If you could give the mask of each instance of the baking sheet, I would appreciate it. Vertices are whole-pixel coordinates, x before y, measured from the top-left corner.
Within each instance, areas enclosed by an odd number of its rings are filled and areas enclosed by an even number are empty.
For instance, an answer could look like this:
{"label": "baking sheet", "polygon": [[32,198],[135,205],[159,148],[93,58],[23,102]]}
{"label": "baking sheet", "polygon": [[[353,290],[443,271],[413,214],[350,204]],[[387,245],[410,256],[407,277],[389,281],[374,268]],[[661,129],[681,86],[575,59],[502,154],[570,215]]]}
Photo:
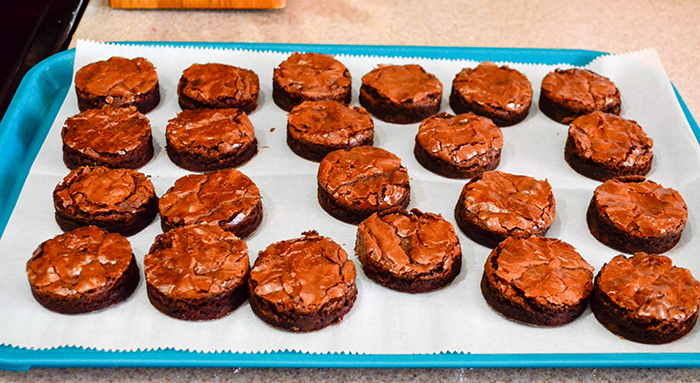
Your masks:
{"label": "baking sheet", "polygon": [[[61,232],[52,221],[50,191],[67,172],[60,161],[60,143],[51,155],[51,139],[66,117],[78,112],[71,91],[32,170],[0,246],[0,253],[21,277],[2,289],[13,299],[0,300],[2,307],[0,341],[7,344],[36,348],[70,345],[120,350],[162,348],[241,351],[292,350],[315,352],[341,351],[380,354],[415,354],[454,351],[491,354],[530,353],[696,352],[692,341],[697,331],[668,347],[644,346],[617,339],[602,328],[589,313],[571,325],[556,329],[531,328],[507,321],[490,310],[477,293],[481,266],[489,250],[461,236],[465,260],[465,271],[452,286],[438,292],[418,296],[391,292],[372,284],[360,273],[358,303],[342,324],[313,334],[289,334],[268,327],[254,317],[247,306],[219,321],[193,324],[169,319],[148,306],[143,283],[135,296],[123,305],[77,318],[48,313],[32,301],[23,272],[25,262],[38,243]],[[160,194],[182,173],[162,153],[164,122],[175,114],[174,86],[184,65],[168,76],[168,65],[175,66],[177,53],[185,53],[185,59],[222,58],[257,71],[263,84],[261,106],[251,117],[265,150],[241,170],[250,175],[263,191],[267,219],[249,242],[252,257],[271,242],[296,236],[312,227],[342,244],[351,255],[355,227],[326,218],[315,204],[315,181],[315,164],[295,157],[278,159],[275,155],[291,154],[284,144],[285,114],[271,102],[271,71],[287,54],[160,48],[168,50],[166,56],[128,52],[149,47],[110,46],[128,57],[130,53],[147,56],[158,66],[165,98],[159,109],[149,114],[161,150],[158,157],[141,171],[152,175]],[[697,144],[654,50],[627,55],[601,58],[588,67],[613,79],[623,93],[623,116],[638,120],[656,142],[656,164],[648,178],[680,190],[691,207],[691,219],[681,244],[669,254],[677,264],[690,268],[697,275],[691,252],[695,222],[691,189],[697,181]],[[567,168],[562,157],[566,128],[549,120],[534,107],[525,123],[504,130],[506,142],[501,170],[550,179],[557,197],[557,220],[549,234],[573,243],[596,269],[617,253],[596,243],[577,219],[584,210],[596,182],[585,179]],[[412,207],[441,213],[454,223],[451,212],[463,181],[445,180],[422,169],[409,154],[417,125],[399,126],[377,122],[378,144],[400,155],[413,179]],[[414,59],[405,62],[419,62],[449,86],[452,77],[464,66],[474,66],[476,62]],[[354,104],[361,75],[372,69],[378,62],[403,62],[399,59],[338,57],[350,68],[354,78]],[[537,65],[512,65],[529,75],[537,98],[539,81],[552,67]],[[158,230],[158,222],[150,226],[154,233],[131,240],[141,260]],[[95,57],[82,58],[79,46],[74,67],[111,56],[112,52],[91,52]],[[278,172],[294,171],[281,189],[295,199],[286,200],[277,194]],[[45,217],[29,222],[31,230],[14,226],[18,216]],[[97,333],[111,332],[113,336],[98,338],[86,335],[92,325]],[[266,158],[282,160],[273,169],[259,159]],[[33,187],[34,178],[44,179],[49,186]],[[296,220],[281,219],[286,212],[296,213]],[[677,157],[687,168],[674,171]],[[5,331],[7,324],[19,325],[19,329]],[[54,228],[42,228],[41,221],[53,224]],[[247,349],[246,340],[257,344]],[[134,344],[125,335],[134,334]],[[201,339],[192,344],[188,337]]]}

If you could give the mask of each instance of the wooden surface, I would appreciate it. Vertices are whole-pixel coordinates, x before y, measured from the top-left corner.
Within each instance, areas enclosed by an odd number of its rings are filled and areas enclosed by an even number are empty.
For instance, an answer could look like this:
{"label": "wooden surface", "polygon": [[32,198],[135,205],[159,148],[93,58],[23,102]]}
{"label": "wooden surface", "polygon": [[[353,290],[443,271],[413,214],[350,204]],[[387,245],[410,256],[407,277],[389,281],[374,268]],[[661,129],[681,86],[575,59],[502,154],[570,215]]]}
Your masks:
{"label": "wooden surface", "polygon": [[263,9],[282,8],[286,6],[286,0],[109,0],[109,5],[113,8],[129,8],[146,9],[150,8],[173,9],[181,8],[194,9],[205,9],[209,8],[222,9]]}

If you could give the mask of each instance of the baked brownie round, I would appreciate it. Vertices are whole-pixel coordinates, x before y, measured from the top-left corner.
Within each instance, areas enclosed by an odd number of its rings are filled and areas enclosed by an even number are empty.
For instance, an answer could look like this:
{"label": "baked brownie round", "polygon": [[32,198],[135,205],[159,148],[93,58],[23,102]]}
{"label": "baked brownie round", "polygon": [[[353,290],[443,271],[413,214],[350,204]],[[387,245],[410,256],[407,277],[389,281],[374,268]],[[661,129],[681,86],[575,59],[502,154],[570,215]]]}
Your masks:
{"label": "baked brownie round", "polygon": [[252,233],[259,225],[262,220],[263,214],[262,200],[259,189],[251,179],[241,172],[232,168],[201,174],[191,174],[178,179],[173,186],[159,199],[159,207],[162,229],[167,232],[173,228],[198,223],[215,224],[243,239]]}
{"label": "baked brownie round", "polygon": [[636,175],[644,175],[648,173],[651,167],[653,155],[653,140],[648,138],[641,126],[634,121],[625,119],[613,114],[598,111],[576,118],[570,125],[565,148],[565,160],[574,170],[583,175],[596,180],[602,181],[619,176]]}
{"label": "baked brownie round", "polygon": [[281,108],[286,111],[291,111],[293,107],[305,101],[332,100],[344,103],[351,103],[351,75],[348,69],[331,55],[316,53],[297,53],[292,54],[273,71],[273,100]]}
{"label": "baked brownie round", "polygon": [[630,257],[619,255],[603,266],[596,277],[591,299],[591,308],[596,319],[610,331],[619,336],[632,341],[649,344],[658,344],[671,342],[682,337],[692,330],[697,320],[700,297],[700,284],[687,269],[674,266],[670,258],[665,256],[642,253],[637,253]]}
{"label": "baked brownie round", "polygon": [[453,116],[444,112],[425,119],[421,124],[415,139],[414,154],[419,163],[427,169],[444,176],[452,178],[471,178],[477,176],[485,171],[494,169],[499,165],[503,143],[503,135],[500,129],[489,118],[478,116],[472,112]]}
{"label": "baked brownie round", "polygon": [[256,315],[270,325],[293,332],[306,332],[318,330],[341,321],[353,306],[357,295],[355,266],[341,246],[329,238],[320,236],[314,231],[303,233],[303,237],[274,243],[259,253],[251,271],[249,280],[250,306]]}
{"label": "baked brownie round", "polygon": [[620,92],[613,82],[607,78],[585,69],[572,68],[566,70],[558,69],[547,74],[542,81],[539,106],[543,113],[552,119],[563,124],[568,124],[577,117],[597,111],[619,115],[621,110],[621,101]]}
{"label": "baked brownie round", "polygon": [[360,104],[379,119],[390,123],[407,124],[414,123],[439,112],[442,98],[443,86],[436,76],[425,71],[421,66],[414,64],[407,65],[381,65],[363,76],[359,97]]}
{"label": "baked brownie round", "polygon": [[125,108],[108,108],[87,110],[67,119],[61,133],[63,144],[63,160],[67,167],[71,169],[86,165],[96,165],[114,168],[125,168],[136,169],[146,164],[154,156],[154,151],[150,121],[133,106]]}
{"label": "baked brownie round", "polygon": [[207,64],[194,64],[184,70],[178,84],[178,101],[182,109],[233,108],[237,108],[249,114],[256,109],[259,92],[259,79],[256,73],[250,70],[224,64],[209,63]]}
{"label": "baked brownie round", "polygon": [[462,256],[460,243],[453,226],[439,214],[424,213],[416,209],[408,211],[397,209],[391,209],[373,214],[358,226],[355,248],[356,253],[366,276],[381,285],[394,290],[412,293],[420,293],[432,291],[444,287],[454,280],[461,270]]}
{"label": "baked brownie round", "polygon": [[152,222],[158,211],[158,201],[153,184],[146,175],[131,169],[112,169],[105,167],[86,167],[77,168],[69,173],[55,188],[53,194],[56,221],[63,231],[69,231],[80,227],[94,225],[105,230],[127,236],[132,235],[140,231]]}
{"label": "baked brownie round", "polygon": [[358,146],[373,146],[374,134],[374,123],[369,113],[363,108],[331,100],[328,101],[306,101],[294,107],[287,117],[287,145],[299,156],[314,161],[319,162],[331,151],[342,149],[347,149]]}
{"label": "baked brownie round", "polygon": [[501,242],[490,254],[486,261],[481,282],[482,294],[489,305],[507,318],[522,323],[539,326],[558,326],[568,324],[580,316],[586,310],[593,285],[593,267],[585,261],[573,246],[561,240],[536,236],[525,238],[510,237]]}
{"label": "baked brownie round", "polygon": [[602,243],[614,249],[627,253],[643,252],[656,254],[668,251],[678,243],[687,221],[688,209],[681,195],[676,190],[662,186],[641,176],[630,176],[608,180],[596,188],[587,211],[587,221],[591,234]]}
{"label": "baked brownie round", "polygon": [[185,169],[193,171],[207,171],[239,166],[253,157],[258,152],[258,147],[254,127],[245,113],[237,109],[205,109],[185,110],[179,113],[176,118],[169,120],[166,129],[166,152],[173,163]]}
{"label": "baked brownie round", "polygon": [[490,118],[498,126],[509,126],[519,123],[527,117],[533,96],[532,85],[525,75],[518,71],[507,66],[498,66],[491,62],[483,62],[473,69],[465,68],[458,73],[453,81],[450,97],[450,105],[457,114],[472,112],[478,115]]}
{"label": "baked brownie round", "polygon": [[248,285],[249,268],[248,249],[246,243],[233,234],[222,229],[217,225],[196,224],[177,228],[157,236],[144,260],[148,299],[152,305],[160,311],[171,317],[186,320],[209,320],[223,317],[239,307],[248,297]]}
{"label": "baked brownie round", "polygon": [[318,200],[321,207],[332,216],[347,223],[357,224],[376,212],[395,207],[406,208],[410,199],[410,189],[408,172],[401,164],[401,159],[395,155],[383,149],[371,146],[362,146],[344,150],[338,150],[330,153],[320,162],[317,176],[318,188]]}
{"label": "baked brownie round", "polygon": [[551,225],[555,217],[555,200],[551,186],[547,180],[542,181],[528,176],[510,174],[498,171],[487,171],[480,176],[472,179],[464,186],[455,208],[455,216],[457,224],[466,235],[479,244],[493,248],[508,237],[524,238],[534,235],[544,235]]}
{"label": "baked brownie round", "polygon": [[159,82],[155,68],[151,62],[144,58],[127,59],[122,57],[112,57],[107,60],[100,61],[89,64],[79,69],[75,76],[75,90],[77,95],[79,110],[98,109],[105,106],[114,107],[123,107],[134,106],[142,113],[146,113],[154,109],[160,102]]}
{"label": "baked brownie round", "polygon": [[126,300],[133,292],[138,284],[140,276],[139,270],[129,242],[126,238],[118,234],[105,231],[93,226],[88,226],[62,234],[41,244],[35,251],[27,264],[26,271],[34,298],[47,309],[64,314],[77,314],[99,310]]}

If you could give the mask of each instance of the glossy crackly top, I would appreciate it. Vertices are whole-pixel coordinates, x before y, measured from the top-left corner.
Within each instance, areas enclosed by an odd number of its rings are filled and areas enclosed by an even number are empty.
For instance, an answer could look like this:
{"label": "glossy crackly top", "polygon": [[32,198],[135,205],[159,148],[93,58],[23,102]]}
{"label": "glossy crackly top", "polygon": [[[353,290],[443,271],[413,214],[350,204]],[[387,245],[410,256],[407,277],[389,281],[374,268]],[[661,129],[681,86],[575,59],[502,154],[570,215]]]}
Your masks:
{"label": "glossy crackly top", "polygon": [[234,108],[225,109],[205,109],[185,110],[179,113],[176,118],[169,120],[166,129],[166,136],[168,144],[177,149],[191,151],[197,148],[202,148],[220,153],[229,153],[239,150],[242,146],[251,144],[255,139],[255,132],[254,127],[245,113]]}
{"label": "glossy crackly top", "polygon": [[676,190],[664,187],[650,180],[646,180],[642,177],[626,178],[608,180],[596,188],[593,197],[600,213],[608,217],[611,223],[621,230],[643,236],[661,236],[682,231],[687,221],[688,209],[681,195]]}
{"label": "glossy crackly top", "polygon": [[173,229],[156,237],[155,241],[144,260],[145,272],[148,284],[166,295],[176,299],[194,299],[217,295],[236,289],[246,282],[249,271],[248,249],[246,243],[233,234],[222,229],[217,225],[191,225]]}
{"label": "glossy crackly top", "polygon": [[293,138],[320,145],[341,146],[355,146],[374,136],[374,124],[370,115],[364,108],[346,104],[336,101],[329,100],[327,101],[306,101],[294,107],[288,115],[288,132]]}
{"label": "glossy crackly top", "polygon": [[464,68],[456,75],[452,85],[454,90],[469,103],[475,103],[482,106],[491,113],[495,110],[502,110],[519,113],[530,107],[533,95],[532,85],[525,75],[514,69],[504,66],[498,66],[491,62],[483,62],[475,68]]}
{"label": "glossy crackly top", "polygon": [[297,314],[313,313],[332,301],[343,299],[351,292],[355,290],[356,270],[354,263],[348,259],[347,254],[340,246],[329,238],[320,236],[314,232],[305,232],[304,237],[275,243],[260,252],[250,273],[251,286],[255,288],[253,294],[279,307],[290,308]]}
{"label": "glossy crackly top", "polygon": [[100,153],[122,154],[126,151],[134,150],[151,137],[151,127],[148,118],[132,107],[117,108],[89,109],[67,119],[62,130],[62,138],[65,145],[90,157],[97,158]]}
{"label": "glossy crackly top", "polygon": [[[136,96],[147,93],[158,83],[158,78],[153,64],[144,58],[128,59],[116,56],[104,61],[100,61],[89,64],[79,69],[75,76],[75,86],[79,91],[99,96],[118,97],[121,103],[129,103],[134,101]],[[107,103],[111,105],[113,100],[108,98]]]}
{"label": "glossy crackly top", "polygon": [[330,153],[319,163],[318,178],[318,184],[339,203],[347,206],[360,207],[375,207],[381,210],[391,207],[403,199],[408,191],[409,185],[409,178],[407,170],[401,165],[401,159],[392,153],[380,148],[368,146],[361,146],[346,150],[338,150]]}
{"label": "glossy crackly top", "polygon": [[306,99],[317,100],[325,99],[348,92],[352,82],[349,70],[331,55],[316,53],[293,53],[273,71],[273,80],[282,87],[286,92],[300,94]]}
{"label": "glossy crackly top", "polygon": [[550,99],[560,102],[570,103],[577,106],[577,109],[586,110],[586,109],[597,110],[619,101],[619,91],[611,80],[586,69],[573,68],[565,70],[558,69],[547,74],[542,81],[542,92],[546,94]]}
{"label": "glossy crackly top", "polygon": [[206,64],[194,64],[183,71],[178,90],[187,97],[200,102],[215,102],[222,99],[230,98],[238,100],[257,99],[259,92],[259,80],[257,75],[253,71],[229,65],[216,63],[208,63]]}
{"label": "glossy crackly top", "polygon": [[700,299],[700,284],[687,269],[673,266],[671,259],[662,255],[652,255],[644,253],[637,253],[629,257],[621,255],[615,257],[601,269],[597,281],[597,287],[617,305],[643,318],[662,320],[684,321],[697,312]]}
{"label": "glossy crackly top", "polygon": [[433,102],[441,97],[443,90],[443,85],[434,75],[426,72],[421,66],[414,64],[406,65],[380,65],[362,77],[362,84],[376,90],[382,97],[397,103],[406,103],[421,104]]}
{"label": "glossy crackly top", "polygon": [[576,305],[589,296],[593,286],[593,267],[584,260],[573,246],[561,240],[536,236],[523,239],[508,237],[493,250],[485,264],[485,275],[496,280],[495,285],[505,297],[513,297],[521,295],[528,299],[533,299],[541,305]]}
{"label": "glossy crackly top", "polygon": [[70,297],[79,295],[111,285],[126,272],[133,258],[132,248],[128,240],[119,234],[109,233],[94,226],[88,226],[60,235],[41,244],[28,262],[26,269],[30,284],[35,288],[59,296]]}

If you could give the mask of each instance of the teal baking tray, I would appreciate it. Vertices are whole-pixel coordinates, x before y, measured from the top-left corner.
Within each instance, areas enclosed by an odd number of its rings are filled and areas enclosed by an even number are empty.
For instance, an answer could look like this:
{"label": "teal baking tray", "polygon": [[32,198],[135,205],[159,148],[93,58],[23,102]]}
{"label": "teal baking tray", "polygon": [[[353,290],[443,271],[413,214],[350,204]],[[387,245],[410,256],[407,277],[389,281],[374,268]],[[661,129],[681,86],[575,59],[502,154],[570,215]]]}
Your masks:
{"label": "teal baking tray", "polygon": [[[351,354],[347,353],[315,354],[286,351],[257,353],[218,352],[212,353],[180,351],[171,349],[122,352],[70,347],[36,350],[1,344],[0,349],[0,370],[27,370],[33,367],[257,367],[340,368],[453,368],[522,367],[700,367],[700,353],[631,353],[561,354],[481,354],[459,353],[419,354]],[[21,83],[0,125],[0,233],[4,230],[31,166],[71,86],[75,50],[68,50],[46,59],[29,71]],[[235,48],[286,52],[305,51],[340,54],[371,55],[522,62],[527,63],[584,65],[606,53],[585,50],[446,47],[326,45],[243,43],[174,43],[149,42],[138,44],[199,47]],[[699,143],[700,129],[678,92],[674,89],[679,103]]]}

